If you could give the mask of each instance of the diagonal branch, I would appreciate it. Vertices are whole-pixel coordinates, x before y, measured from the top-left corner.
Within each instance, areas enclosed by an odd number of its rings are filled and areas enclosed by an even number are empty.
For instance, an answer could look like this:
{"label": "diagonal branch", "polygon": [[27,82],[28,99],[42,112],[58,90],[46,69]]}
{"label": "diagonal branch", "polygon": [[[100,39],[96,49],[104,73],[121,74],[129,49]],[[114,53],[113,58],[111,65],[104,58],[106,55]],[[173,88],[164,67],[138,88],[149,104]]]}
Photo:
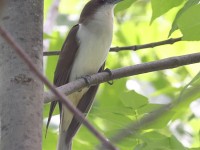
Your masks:
{"label": "diagonal branch", "polygon": [[[176,42],[181,41],[182,38],[180,37],[178,38],[173,38],[157,42],[150,43],[141,45],[128,46],[124,47],[114,47],[110,49],[110,52],[117,52],[121,51],[130,50],[136,51],[141,49],[150,48],[151,48],[163,45],[170,44],[174,44]],[[48,52],[43,52],[43,56],[50,56],[59,55],[60,53],[60,51],[50,51]]]}
{"label": "diagonal branch", "polygon": [[[96,73],[98,74],[91,75],[91,76],[90,80],[89,78],[90,86],[96,85],[101,83],[106,82],[110,80],[118,79],[123,77],[127,77],[140,74],[167,69],[176,68],[182,66],[191,64],[198,63],[200,62],[200,53],[193,53],[195,54],[191,54],[180,56],[172,57],[156,61],[144,63],[118,69],[112,70],[112,77],[110,77],[110,74],[106,72]],[[89,85],[87,84],[86,84],[84,79],[79,79],[75,81],[73,81],[67,84],[57,88],[60,92],[66,94],[64,95],[68,95],[76,91],[80,91],[83,88]],[[56,97],[52,94],[49,92],[45,92],[44,97],[44,103],[47,103],[52,101],[56,99]]]}
{"label": "diagonal branch", "polygon": [[70,101],[66,98],[64,94],[60,93],[47,79],[35,66],[32,62],[30,57],[25,53],[24,49],[13,40],[12,36],[8,33],[0,26],[0,34],[4,39],[15,51],[25,62],[29,67],[34,74],[50,89],[52,93],[54,93],[59,100],[61,102],[72,112],[77,119],[78,120],[84,124],[102,143],[104,145],[109,149],[112,150],[117,150],[117,148],[107,139],[99,132],[86,120],[84,115],[77,109],[76,109]]}

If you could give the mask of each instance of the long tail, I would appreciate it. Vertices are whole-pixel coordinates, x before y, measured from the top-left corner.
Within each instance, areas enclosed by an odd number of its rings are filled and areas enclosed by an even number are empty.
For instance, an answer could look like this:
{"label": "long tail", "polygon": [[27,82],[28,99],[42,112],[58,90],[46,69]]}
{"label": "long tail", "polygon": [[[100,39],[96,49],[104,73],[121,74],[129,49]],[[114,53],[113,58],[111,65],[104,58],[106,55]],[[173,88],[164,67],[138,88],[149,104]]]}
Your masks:
{"label": "long tail", "polygon": [[[73,118],[73,114],[65,107],[62,107],[61,114],[61,118],[59,130],[59,138],[57,148],[57,150],[71,150],[72,148],[71,149],[72,143],[72,139],[74,135],[70,136],[70,138],[66,138],[69,137],[68,133],[70,129],[69,128],[70,125]],[[82,96],[84,91],[81,92],[80,92],[72,93],[74,94],[68,96],[68,97],[75,107],[77,105]]]}
{"label": "long tail", "polygon": [[72,150],[72,143],[70,140],[70,142],[65,140],[66,138],[66,134],[68,133],[64,132],[60,132],[59,136],[59,140],[57,148],[57,150]]}

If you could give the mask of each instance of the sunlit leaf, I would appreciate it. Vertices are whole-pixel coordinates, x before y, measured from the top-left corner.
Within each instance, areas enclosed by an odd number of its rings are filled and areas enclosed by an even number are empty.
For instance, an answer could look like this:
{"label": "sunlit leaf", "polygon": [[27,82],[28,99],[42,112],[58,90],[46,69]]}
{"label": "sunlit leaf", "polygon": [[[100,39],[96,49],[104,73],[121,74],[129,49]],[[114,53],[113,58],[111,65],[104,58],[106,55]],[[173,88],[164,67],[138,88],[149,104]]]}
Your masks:
{"label": "sunlit leaf", "polygon": [[122,1],[116,6],[115,11],[115,13],[117,13],[128,8],[136,1],[138,0],[124,0],[126,1]]}
{"label": "sunlit leaf", "polygon": [[[142,144],[138,144],[136,148],[136,150],[153,150],[157,149],[162,150],[183,150],[185,149],[173,136],[169,137],[165,135],[155,131],[150,131],[152,132],[149,132],[142,134],[141,139],[143,142]],[[160,143],[158,144],[155,143]]]}
{"label": "sunlit leaf", "polygon": [[188,0],[183,7],[183,8],[180,9],[178,13],[177,13],[172,25],[171,29],[169,33],[169,36],[176,30],[178,29],[177,22],[178,18],[188,9],[192,6],[195,5],[197,5],[200,1],[200,0]]}
{"label": "sunlit leaf", "polygon": [[171,9],[182,4],[183,0],[151,0],[152,8],[152,15],[151,22],[155,21],[154,20],[170,10]]}
{"label": "sunlit leaf", "polygon": [[183,89],[180,94],[177,101],[178,105],[176,105],[173,109],[173,111],[176,111],[175,118],[182,116],[184,111],[188,109],[191,102],[199,98],[200,96],[199,87],[200,89],[200,72],[183,88]]}
{"label": "sunlit leaf", "polygon": [[43,130],[43,150],[55,150],[56,149],[57,141],[57,136],[58,138],[57,134],[56,134],[52,131],[50,130],[52,129],[49,129],[46,137],[45,138],[46,129],[44,125]]}
{"label": "sunlit leaf", "polygon": [[131,92],[123,92],[120,97],[121,98],[121,102],[123,103],[125,107],[128,107],[134,109],[138,109],[143,106],[148,104],[148,99],[145,97],[139,94],[134,91],[129,91]]}
{"label": "sunlit leaf", "polygon": [[191,7],[181,15],[177,21],[178,26],[181,31],[183,35],[183,40],[190,40],[188,41],[196,40],[200,40],[200,12],[199,14],[200,10],[200,5],[196,5]]}
{"label": "sunlit leaf", "polygon": [[43,39],[51,39],[53,37],[51,35],[44,33],[43,34]]}

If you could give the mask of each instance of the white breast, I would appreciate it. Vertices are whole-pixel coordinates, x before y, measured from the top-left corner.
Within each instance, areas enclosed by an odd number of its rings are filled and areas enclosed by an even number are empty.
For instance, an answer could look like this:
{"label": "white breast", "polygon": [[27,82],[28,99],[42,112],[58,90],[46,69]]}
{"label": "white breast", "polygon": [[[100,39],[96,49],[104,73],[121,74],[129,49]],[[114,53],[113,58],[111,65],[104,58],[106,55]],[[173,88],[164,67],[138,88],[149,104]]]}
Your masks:
{"label": "white breast", "polygon": [[111,5],[109,6],[104,6],[101,8],[99,10],[94,16],[92,20],[85,25],[81,24],[79,25],[79,29],[77,35],[77,36],[80,41],[80,46],[77,53],[72,69],[70,77],[70,80],[74,80],[81,77],[85,75],[89,75],[98,72],[99,68],[103,65],[108,54],[111,44],[112,40],[113,28],[113,6]]}

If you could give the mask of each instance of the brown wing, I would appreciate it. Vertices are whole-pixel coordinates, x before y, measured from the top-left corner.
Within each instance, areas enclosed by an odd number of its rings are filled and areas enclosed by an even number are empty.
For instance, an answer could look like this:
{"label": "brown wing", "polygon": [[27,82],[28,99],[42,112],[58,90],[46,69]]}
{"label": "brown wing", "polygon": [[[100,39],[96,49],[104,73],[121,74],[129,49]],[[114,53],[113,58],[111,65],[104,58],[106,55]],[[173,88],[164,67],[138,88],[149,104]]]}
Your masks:
{"label": "brown wing", "polygon": [[[90,109],[93,102],[95,96],[98,89],[98,85],[96,86],[90,87],[89,89],[84,95],[81,99],[77,106],[78,109],[83,113],[87,114]],[[67,143],[70,143],[74,135],[75,135],[79,128],[81,124],[74,116],[73,118],[66,133],[66,139],[65,139]],[[100,72],[104,69],[104,65],[99,69],[99,73]]]}
{"label": "brown wing", "polygon": [[72,65],[74,60],[74,58],[79,47],[79,41],[76,36],[77,34],[78,28],[79,30],[79,25],[75,25],[71,30],[68,35],[63,45],[59,58],[54,75],[54,85],[58,87],[67,83],[68,83],[69,77],[69,73],[70,75]]}
{"label": "brown wing", "polygon": [[[79,25],[77,24],[71,29],[62,47],[61,52],[59,56],[59,58],[54,75],[54,85],[58,87],[63,85],[67,83],[68,83],[69,77],[71,70],[72,65],[74,60],[74,58],[79,47],[79,42],[76,36],[77,34],[78,28],[79,30]],[[52,115],[57,103],[57,101],[52,101],[50,107],[49,115],[46,127],[46,131],[47,130],[51,119]],[[61,105],[59,102],[60,112],[61,110]]]}

